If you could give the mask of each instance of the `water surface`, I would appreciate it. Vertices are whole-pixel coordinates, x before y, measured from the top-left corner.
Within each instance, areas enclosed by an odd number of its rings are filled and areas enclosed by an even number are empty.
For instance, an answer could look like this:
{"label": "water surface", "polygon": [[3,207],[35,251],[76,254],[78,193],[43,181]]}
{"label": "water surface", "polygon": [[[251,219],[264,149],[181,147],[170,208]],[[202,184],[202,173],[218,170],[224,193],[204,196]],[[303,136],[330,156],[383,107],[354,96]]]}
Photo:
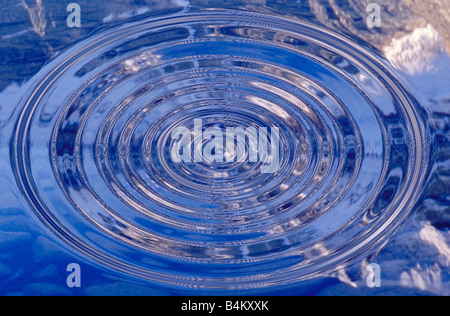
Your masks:
{"label": "water surface", "polygon": [[[396,38],[368,29],[355,18],[353,27],[345,28],[318,14],[317,3],[292,3],[284,8],[264,2],[262,6],[219,5],[206,8],[203,4],[171,2],[164,6],[117,4],[105,12],[95,11],[93,5],[85,4],[84,27],[71,30],[64,27],[64,13],[55,3],[44,6],[22,3],[31,20],[23,23],[11,22],[2,32],[10,65],[2,66],[1,120],[2,178],[0,192],[4,204],[1,219],[2,263],[0,267],[3,294],[327,294],[448,294],[448,192],[447,187],[448,83],[448,60],[444,38],[434,26],[419,27]],[[178,128],[193,130],[196,118],[204,121],[203,130],[240,126],[244,128],[277,126],[280,131],[280,167],[272,174],[261,173],[261,163],[174,162],[171,156],[173,145],[172,132]],[[83,287],[76,290],[65,288],[66,266],[75,261],[83,266]],[[366,266],[371,263],[382,265],[383,288],[368,289]],[[319,4],[341,15],[346,5]],[[348,4],[349,12],[357,13],[353,4]],[[48,18],[49,11],[62,18]],[[235,144],[248,149],[249,143]],[[385,30],[393,28],[388,20]]]}

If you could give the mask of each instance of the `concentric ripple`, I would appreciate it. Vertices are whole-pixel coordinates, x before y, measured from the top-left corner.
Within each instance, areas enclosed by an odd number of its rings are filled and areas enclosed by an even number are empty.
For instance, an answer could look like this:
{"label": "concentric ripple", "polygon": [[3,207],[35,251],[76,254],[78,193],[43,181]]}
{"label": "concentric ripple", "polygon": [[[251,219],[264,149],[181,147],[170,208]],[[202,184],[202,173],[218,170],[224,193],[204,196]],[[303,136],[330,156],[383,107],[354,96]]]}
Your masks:
{"label": "concentric ripple", "polygon": [[[105,266],[133,276],[160,283],[209,289],[250,289],[290,284],[325,274],[372,251],[387,241],[405,219],[417,199],[424,181],[428,157],[427,130],[416,102],[377,57],[347,39],[302,22],[295,22],[271,16],[238,12],[210,12],[158,18],[126,24],[88,39],[57,58],[37,76],[33,91],[25,98],[15,134],[12,157],[18,183],[40,219],[61,239],[83,255]],[[250,162],[251,139],[234,143],[234,162],[199,161],[194,158],[211,144],[192,133],[192,161],[176,162],[171,154],[178,142],[172,136],[179,129],[194,131],[196,119],[202,122],[202,133],[212,129],[226,131],[227,127],[279,129],[279,165],[273,173],[260,172],[268,161]]]}

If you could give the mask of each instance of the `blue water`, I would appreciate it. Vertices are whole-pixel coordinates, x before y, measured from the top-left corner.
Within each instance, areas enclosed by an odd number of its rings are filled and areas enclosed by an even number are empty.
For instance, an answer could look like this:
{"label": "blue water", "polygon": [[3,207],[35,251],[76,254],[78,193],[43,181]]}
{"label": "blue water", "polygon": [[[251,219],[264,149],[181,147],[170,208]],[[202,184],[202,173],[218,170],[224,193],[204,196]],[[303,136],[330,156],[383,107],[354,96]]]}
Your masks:
{"label": "blue water", "polygon": [[[201,1],[169,1],[165,3],[113,3],[102,9],[100,3],[79,1],[83,11],[83,28],[70,30],[65,24],[66,10],[55,1],[40,3],[6,4],[5,11],[23,11],[4,18],[0,90],[0,202],[0,294],[13,295],[134,295],[260,294],[375,295],[449,295],[449,150],[448,146],[450,62],[442,38],[434,36],[433,29],[422,29],[424,39],[431,40],[435,50],[414,46],[418,33],[402,45],[416,54],[412,65],[407,63],[393,46],[382,52],[382,46],[343,29],[320,22],[311,1],[291,3],[287,6],[265,3],[204,5]],[[234,128],[278,127],[280,136],[278,169],[271,173],[263,173],[264,161],[251,162],[248,155],[233,162],[196,161],[194,156],[212,144],[190,137],[192,161],[173,162],[174,130],[195,130],[195,120],[203,120],[202,131]],[[66,282],[68,264],[77,262],[82,268],[82,287],[68,288]],[[382,287],[368,288],[366,266],[374,263],[381,266]],[[253,145],[249,139],[234,146],[247,154]]]}

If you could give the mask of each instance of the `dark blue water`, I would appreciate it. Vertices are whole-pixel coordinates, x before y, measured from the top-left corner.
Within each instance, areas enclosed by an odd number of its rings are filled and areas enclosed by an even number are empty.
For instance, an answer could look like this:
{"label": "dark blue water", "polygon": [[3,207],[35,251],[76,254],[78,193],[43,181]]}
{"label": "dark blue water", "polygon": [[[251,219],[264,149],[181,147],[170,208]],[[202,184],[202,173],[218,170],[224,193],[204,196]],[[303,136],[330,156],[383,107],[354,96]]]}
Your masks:
{"label": "dark blue water", "polygon": [[[22,9],[22,17],[4,17],[0,93],[0,146],[1,150],[0,179],[0,274],[1,294],[95,294],[316,294],[321,295],[370,294],[449,294],[448,200],[449,61],[443,37],[430,24],[384,45],[361,35],[321,21],[313,2],[278,5],[208,5],[186,2],[113,4],[107,10],[82,2],[83,28],[70,30],[65,24],[66,10],[55,2],[7,5],[5,10]],[[209,147],[218,156],[217,133],[231,127],[272,129],[267,142],[275,148],[275,126],[279,132],[279,158],[271,172],[261,171],[273,160],[251,160],[252,137],[233,143],[223,154],[229,161],[196,160]],[[179,130],[188,130],[189,161],[173,160]],[[73,289],[66,286],[66,266],[77,262],[82,268],[82,287]],[[382,286],[374,289],[367,286],[368,264],[381,265]],[[195,122],[202,121],[200,132],[217,131],[214,140],[199,139]],[[371,32],[358,22],[361,31]]]}

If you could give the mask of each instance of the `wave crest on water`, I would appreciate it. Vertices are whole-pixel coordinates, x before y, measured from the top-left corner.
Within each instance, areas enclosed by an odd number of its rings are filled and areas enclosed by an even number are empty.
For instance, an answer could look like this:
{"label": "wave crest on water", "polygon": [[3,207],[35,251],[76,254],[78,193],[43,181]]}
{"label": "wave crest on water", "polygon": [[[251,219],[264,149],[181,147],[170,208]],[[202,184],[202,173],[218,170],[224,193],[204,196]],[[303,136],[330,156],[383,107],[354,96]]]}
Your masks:
{"label": "wave crest on water", "polygon": [[[209,289],[249,289],[285,285],[313,278],[366,255],[386,242],[408,215],[418,198],[427,174],[428,156],[428,133],[419,107],[409,93],[377,57],[346,38],[306,23],[262,14],[225,11],[169,16],[125,24],[89,38],[55,59],[36,76],[34,88],[23,103],[14,138],[12,155],[17,182],[42,222],[71,247],[102,265],[126,274],[160,283]],[[272,174],[260,173],[261,162],[212,163],[207,161],[175,163],[170,155],[175,144],[171,136],[176,129],[194,130],[194,121],[202,119],[205,128],[250,127],[278,127],[280,134],[280,167]],[[235,145],[249,148],[249,141]]]}

